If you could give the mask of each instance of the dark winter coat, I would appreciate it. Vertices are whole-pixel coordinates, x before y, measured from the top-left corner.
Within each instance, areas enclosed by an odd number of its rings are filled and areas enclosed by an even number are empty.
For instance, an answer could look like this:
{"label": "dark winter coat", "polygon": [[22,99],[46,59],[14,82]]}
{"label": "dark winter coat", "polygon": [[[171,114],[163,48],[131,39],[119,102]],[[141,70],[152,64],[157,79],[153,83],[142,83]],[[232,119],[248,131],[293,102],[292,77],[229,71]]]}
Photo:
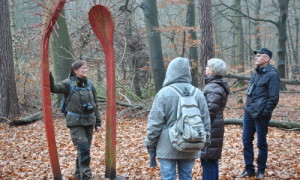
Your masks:
{"label": "dark winter coat", "polygon": [[223,113],[227,100],[227,95],[228,97],[230,91],[229,89],[228,80],[221,77],[213,76],[208,76],[205,80],[206,84],[204,88],[203,87],[203,92],[206,98],[210,115],[211,123],[211,143],[208,148],[201,151],[201,159],[220,159],[221,157],[223,143],[224,131],[224,122]]}
{"label": "dark winter coat", "polygon": [[[68,96],[70,92],[70,82],[73,82],[75,86],[83,87],[87,87],[87,83],[91,83],[90,87],[92,87],[91,91],[83,89],[74,91],[71,96],[69,100],[67,99],[66,98],[67,103],[67,107],[68,113],[66,116],[66,123],[67,127],[74,126],[87,126],[94,125],[99,126],[101,125],[99,112],[96,99],[96,90],[92,84],[92,82],[87,80],[85,77],[85,79],[81,79],[77,77],[73,76],[69,78],[64,80],[63,82],[54,84],[54,82],[50,82],[51,84],[51,92],[56,93],[62,93],[66,96]],[[94,113],[88,113],[85,111],[85,107],[82,106],[90,102],[94,109]],[[72,81],[69,79],[72,78]]]}
{"label": "dark winter coat", "polygon": [[250,81],[250,85],[246,93],[247,95],[247,100],[246,104],[244,108],[246,112],[250,114],[251,118],[264,117],[268,119],[272,117],[272,112],[276,106],[279,100],[280,83],[280,79],[278,74],[277,71],[273,65],[270,64],[264,67],[260,67],[256,68],[252,76]]}

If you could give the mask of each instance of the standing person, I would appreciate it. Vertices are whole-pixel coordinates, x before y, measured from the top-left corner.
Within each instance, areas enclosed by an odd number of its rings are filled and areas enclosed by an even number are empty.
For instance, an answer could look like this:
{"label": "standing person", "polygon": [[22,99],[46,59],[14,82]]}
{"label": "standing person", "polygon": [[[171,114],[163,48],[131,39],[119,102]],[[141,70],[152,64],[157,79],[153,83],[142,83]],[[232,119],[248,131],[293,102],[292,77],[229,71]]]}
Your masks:
{"label": "standing person", "polygon": [[208,61],[205,74],[206,74],[205,83],[203,90],[204,95],[207,101],[209,111],[210,115],[211,129],[211,143],[208,147],[201,151],[201,164],[203,168],[202,180],[219,180],[219,170],[218,159],[221,158],[223,142],[224,132],[224,124],[223,113],[227,100],[230,91],[229,88],[228,80],[223,78],[227,71],[227,66],[225,62],[221,59],[213,58]]}
{"label": "standing person", "polygon": [[[256,68],[254,72],[251,77],[250,85],[246,93],[247,97],[246,106],[245,104],[244,111],[243,132],[242,139],[244,147],[244,155],[245,169],[243,173],[237,177],[249,177],[256,176],[257,179],[262,179],[265,173],[268,151],[267,137],[269,121],[271,120],[272,112],[276,106],[279,100],[280,83],[280,79],[277,71],[274,66],[269,63],[272,57],[272,53],[268,48],[263,48],[258,50],[254,51],[255,57],[254,57]],[[256,133],[257,139],[258,154],[257,163],[257,172],[255,175],[255,168],[253,164],[254,159],[253,142],[255,133]]]}
{"label": "standing person", "polygon": [[[171,143],[169,135],[169,129],[174,124],[177,119],[177,109],[180,97],[169,85],[174,85],[182,91],[186,88],[189,92],[193,86],[191,84],[192,80],[189,63],[189,59],[178,57],[171,61],[167,69],[166,77],[163,83],[163,87],[156,95],[148,118],[147,135],[145,141],[146,146],[150,155],[150,166],[155,168],[156,164],[155,157],[159,158],[160,163],[161,175],[163,180],[176,180],[176,164],[177,166],[179,179],[186,180],[192,180],[192,169],[196,158],[199,158],[200,154],[200,150],[195,152],[184,152],[176,150]],[[209,114],[205,98],[202,92],[198,90],[195,95],[195,99],[202,116],[205,132],[209,137],[210,123]]]}
{"label": "standing person", "polygon": [[90,148],[92,140],[93,133],[93,129],[99,131],[101,124],[99,112],[97,105],[96,94],[96,90],[93,85],[92,82],[87,79],[88,73],[88,69],[86,61],[82,60],[78,60],[72,64],[71,69],[70,77],[62,82],[55,84],[52,76],[50,73],[50,78],[51,92],[56,93],[62,93],[66,96],[65,100],[67,105],[66,120],[66,126],[69,128],[73,144],[77,147],[77,155],[75,171],[74,175],[74,179],[88,180],[92,179],[92,175],[90,167]]}

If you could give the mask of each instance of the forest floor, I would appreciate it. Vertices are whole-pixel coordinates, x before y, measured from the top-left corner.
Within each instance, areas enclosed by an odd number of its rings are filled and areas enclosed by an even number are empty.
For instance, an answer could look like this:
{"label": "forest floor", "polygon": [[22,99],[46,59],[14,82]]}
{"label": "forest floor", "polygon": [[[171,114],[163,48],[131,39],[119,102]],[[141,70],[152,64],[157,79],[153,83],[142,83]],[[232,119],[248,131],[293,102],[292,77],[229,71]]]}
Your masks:
{"label": "forest floor", "polygon": [[[53,179],[52,173],[48,156],[48,151],[43,121],[39,121],[25,126],[10,126],[5,123],[0,123],[0,179],[15,180],[25,180]],[[127,179],[137,180],[156,179],[160,179],[160,172],[159,168],[149,168],[149,158],[143,142],[146,133],[147,117],[147,113],[137,113],[127,109],[126,113],[119,113],[117,120],[117,142],[116,165],[117,175]],[[265,179],[300,179],[300,132],[270,127],[268,136],[269,150],[269,155]],[[226,125],[223,152],[220,162],[220,179],[233,179],[243,171],[243,147],[241,139],[242,131],[241,126],[235,125]],[[54,112],[54,122],[59,159],[61,171],[63,179],[72,179],[75,165],[76,151],[70,139],[68,128],[65,127],[65,122],[62,116],[58,112]],[[273,114],[273,119],[279,121],[287,121],[300,123],[300,98],[299,87],[293,86],[289,86],[289,92],[280,94],[280,101],[276,109]],[[102,112],[102,127],[100,132],[94,134],[91,150],[91,166],[94,179],[104,179],[105,169],[105,112]],[[241,119],[243,115],[243,92],[231,94],[228,99],[228,103],[224,114],[226,118],[237,118]],[[197,180],[201,179],[202,169],[199,160],[196,160],[193,172],[193,179]],[[255,153],[257,156],[257,148],[255,148]],[[126,108],[121,111],[125,112]]]}

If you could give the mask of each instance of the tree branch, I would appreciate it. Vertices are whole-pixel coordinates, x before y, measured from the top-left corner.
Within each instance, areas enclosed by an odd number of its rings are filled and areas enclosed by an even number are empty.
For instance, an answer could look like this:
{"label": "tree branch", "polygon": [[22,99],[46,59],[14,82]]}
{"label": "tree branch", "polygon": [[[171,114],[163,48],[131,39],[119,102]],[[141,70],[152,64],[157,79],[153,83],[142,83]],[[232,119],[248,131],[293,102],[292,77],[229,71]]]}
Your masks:
{"label": "tree branch", "polygon": [[[250,77],[250,75],[238,74],[226,74],[228,75],[224,75],[224,77],[231,78],[233,78],[241,80],[250,80],[251,75]],[[281,83],[285,84],[300,85],[300,80],[294,79],[286,79],[280,78]]]}
{"label": "tree branch", "polygon": [[238,10],[227,5],[221,0],[219,1],[223,4],[222,5],[230,9],[231,10],[235,11],[239,13],[244,17],[248,18],[255,21],[259,21],[268,22],[273,24],[278,27],[278,23],[274,22],[275,21],[264,19],[258,18],[254,18],[249,16]]}

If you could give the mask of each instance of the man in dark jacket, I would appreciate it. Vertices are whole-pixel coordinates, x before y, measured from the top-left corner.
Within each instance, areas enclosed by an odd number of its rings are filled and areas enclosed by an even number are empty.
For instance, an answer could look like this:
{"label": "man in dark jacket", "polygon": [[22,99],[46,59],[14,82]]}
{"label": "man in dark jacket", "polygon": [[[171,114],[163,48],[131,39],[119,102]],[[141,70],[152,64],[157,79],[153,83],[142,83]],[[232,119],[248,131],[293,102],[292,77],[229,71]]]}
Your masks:
{"label": "man in dark jacket", "polygon": [[[238,176],[239,178],[243,177],[247,177],[256,176],[257,179],[263,179],[265,171],[268,153],[267,135],[269,122],[272,116],[272,112],[275,108],[279,100],[280,80],[279,76],[276,69],[273,65],[269,64],[272,57],[272,53],[268,48],[264,48],[254,51],[255,56],[254,60],[257,67],[252,75],[250,82],[250,85],[246,93],[247,99],[244,109],[243,134],[242,139],[244,147],[244,152],[245,170],[242,174]],[[258,156],[257,161],[257,172],[255,176],[255,168],[253,164],[254,156],[253,145],[254,135],[256,131],[257,137]]]}

